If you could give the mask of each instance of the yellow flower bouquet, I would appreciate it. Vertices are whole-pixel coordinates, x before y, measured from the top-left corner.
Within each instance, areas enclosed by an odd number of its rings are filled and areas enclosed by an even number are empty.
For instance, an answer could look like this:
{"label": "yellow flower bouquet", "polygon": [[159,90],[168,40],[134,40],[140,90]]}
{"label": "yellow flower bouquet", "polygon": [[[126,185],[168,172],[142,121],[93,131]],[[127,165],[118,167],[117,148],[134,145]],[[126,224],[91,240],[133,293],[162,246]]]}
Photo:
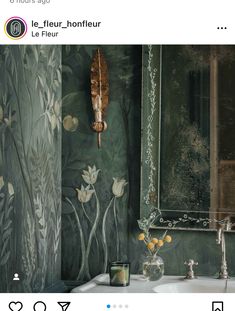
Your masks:
{"label": "yellow flower bouquet", "polygon": [[152,237],[148,230],[144,231],[146,232],[141,232],[138,236],[138,240],[144,242],[147,248],[149,255],[148,254],[147,259],[143,264],[143,274],[148,280],[153,281],[159,280],[164,274],[164,263],[163,259],[159,256],[157,255],[159,251],[165,244],[166,243],[171,243],[173,238],[169,235],[167,235],[167,230],[160,238],[156,237]]}

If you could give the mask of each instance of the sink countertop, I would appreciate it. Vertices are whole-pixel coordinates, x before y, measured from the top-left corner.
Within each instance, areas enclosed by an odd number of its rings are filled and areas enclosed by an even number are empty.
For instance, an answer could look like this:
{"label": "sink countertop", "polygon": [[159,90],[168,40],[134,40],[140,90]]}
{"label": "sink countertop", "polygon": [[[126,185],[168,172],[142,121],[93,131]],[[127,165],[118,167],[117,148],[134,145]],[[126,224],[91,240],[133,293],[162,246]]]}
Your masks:
{"label": "sink countertop", "polygon": [[[114,287],[109,285],[109,274],[100,274],[85,284],[77,287],[72,290],[72,293],[152,293],[156,292],[156,288],[157,286],[170,284],[182,282],[185,286],[189,282],[190,285],[196,284],[197,282],[201,282],[205,281],[208,285],[208,282],[216,283],[221,282],[221,288],[225,284],[226,280],[218,280],[211,277],[199,277],[194,280],[187,280],[182,276],[163,276],[160,280],[156,281],[149,281],[142,276],[144,275],[130,275],[130,285],[125,287]],[[228,281],[234,288],[235,286],[235,282],[233,278]]]}

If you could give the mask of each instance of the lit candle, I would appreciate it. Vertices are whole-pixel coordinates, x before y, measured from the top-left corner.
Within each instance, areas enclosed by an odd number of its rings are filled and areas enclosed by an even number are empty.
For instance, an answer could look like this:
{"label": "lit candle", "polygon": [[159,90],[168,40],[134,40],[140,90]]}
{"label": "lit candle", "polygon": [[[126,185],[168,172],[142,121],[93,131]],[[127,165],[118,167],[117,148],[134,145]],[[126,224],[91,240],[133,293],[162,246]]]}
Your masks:
{"label": "lit candle", "polygon": [[130,263],[122,262],[112,262],[110,265],[109,269],[110,281],[110,285],[113,286],[128,286],[130,282]]}

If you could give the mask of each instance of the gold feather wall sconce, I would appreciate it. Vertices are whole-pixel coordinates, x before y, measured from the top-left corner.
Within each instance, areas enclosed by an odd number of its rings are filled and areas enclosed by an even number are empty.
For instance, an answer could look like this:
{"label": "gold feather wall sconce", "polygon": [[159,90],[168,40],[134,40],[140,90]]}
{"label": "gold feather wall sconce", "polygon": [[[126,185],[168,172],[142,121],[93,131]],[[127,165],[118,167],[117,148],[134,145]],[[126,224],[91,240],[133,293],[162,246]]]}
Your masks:
{"label": "gold feather wall sconce", "polygon": [[98,148],[102,147],[101,146],[101,133],[107,129],[107,124],[104,120],[109,102],[109,88],[108,73],[108,69],[106,61],[103,54],[100,49],[97,49],[93,58],[91,68],[91,92],[92,106],[94,114],[94,121],[92,124],[92,128],[97,134],[97,140]]}

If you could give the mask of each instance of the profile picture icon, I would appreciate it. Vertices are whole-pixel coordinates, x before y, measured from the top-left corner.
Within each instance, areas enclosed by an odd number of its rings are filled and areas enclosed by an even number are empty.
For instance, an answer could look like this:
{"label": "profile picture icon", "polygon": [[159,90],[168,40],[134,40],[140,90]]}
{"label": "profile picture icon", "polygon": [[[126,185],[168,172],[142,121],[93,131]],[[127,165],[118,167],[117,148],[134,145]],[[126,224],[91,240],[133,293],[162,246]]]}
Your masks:
{"label": "profile picture icon", "polygon": [[15,273],[13,279],[13,281],[19,281],[20,280],[19,275],[18,273]]}
{"label": "profile picture icon", "polygon": [[4,28],[6,34],[9,38],[14,40],[18,40],[24,37],[27,32],[27,24],[24,19],[23,19],[19,17],[10,17],[6,22]]}

